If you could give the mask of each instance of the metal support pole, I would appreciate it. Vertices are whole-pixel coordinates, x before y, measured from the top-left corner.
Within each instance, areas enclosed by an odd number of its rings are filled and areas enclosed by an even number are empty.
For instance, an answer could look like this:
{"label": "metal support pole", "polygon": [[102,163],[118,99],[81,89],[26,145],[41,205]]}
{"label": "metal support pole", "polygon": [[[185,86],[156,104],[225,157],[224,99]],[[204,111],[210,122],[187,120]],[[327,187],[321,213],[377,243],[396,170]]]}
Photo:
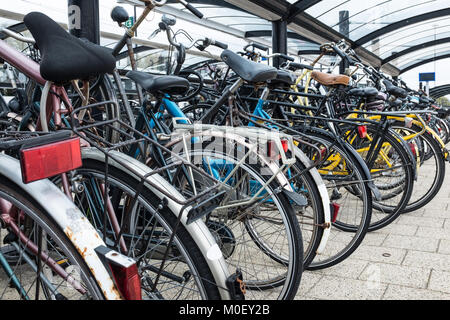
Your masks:
{"label": "metal support pole", "polygon": [[[272,21],[272,45],[273,53],[278,53],[287,54],[287,25],[286,21],[282,20]],[[284,60],[283,58],[273,58],[273,66],[278,68]]]}
{"label": "metal support pole", "polygon": [[75,36],[80,38],[84,38],[96,44],[100,44],[100,36],[99,13],[99,0],[68,0],[68,24],[70,33]]}
{"label": "metal support pole", "polygon": [[[339,32],[343,35],[348,38],[349,36],[349,11],[345,10],[343,11],[339,11]],[[349,67],[348,62],[343,60],[340,64],[340,74],[344,74],[346,69]]]}

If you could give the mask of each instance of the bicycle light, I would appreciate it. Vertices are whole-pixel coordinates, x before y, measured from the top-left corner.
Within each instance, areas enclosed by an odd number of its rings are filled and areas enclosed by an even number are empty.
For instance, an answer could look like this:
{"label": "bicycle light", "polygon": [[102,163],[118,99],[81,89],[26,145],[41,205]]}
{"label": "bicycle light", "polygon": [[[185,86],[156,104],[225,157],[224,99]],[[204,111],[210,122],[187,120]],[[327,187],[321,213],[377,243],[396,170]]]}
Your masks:
{"label": "bicycle light", "polygon": [[20,156],[23,182],[26,184],[35,181],[51,177],[81,167],[82,163],[80,145],[80,138],[72,138],[67,140],[55,142],[39,146],[30,147],[26,147],[20,151]]}

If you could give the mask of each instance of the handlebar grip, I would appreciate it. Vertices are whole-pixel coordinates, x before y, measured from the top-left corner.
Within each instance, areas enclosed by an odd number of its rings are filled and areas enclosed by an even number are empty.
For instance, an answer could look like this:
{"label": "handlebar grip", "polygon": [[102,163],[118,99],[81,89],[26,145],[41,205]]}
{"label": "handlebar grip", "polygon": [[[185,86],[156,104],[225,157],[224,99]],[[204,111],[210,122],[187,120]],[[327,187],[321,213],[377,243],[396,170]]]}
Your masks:
{"label": "handlebar grip", "polygon": [[253,47],[264,51],[268,51],[269,49],[268,47],[257,43],[252,43],[251,46],[253,46]]}
{"label": "handlebar grip", "polygon": [[278,57],[283,58],[286,60],[290,61],[292,62],[296,60],[294,58],[284,54],[278,54]]}
{"label": "handlebar grip", "polygon": [[185,5],[186,9],[187,9],[196,16],[201,19],[202,19],[204,15],[202,13],[189,3],[188,3]]}
{"label": "handlebar grip", "polygon": [[299,69],[303,69],[314,70],[314,67],[309,65],[299,63],[291,62],[288,66],[298,70]]}
{"label": "handlebar grip", "polygon": [[219,41],[213,40],[212,42],[212,46],[213,45],[217,47],[221,48],[225,50],[228,49],[228,45]]}
{"label": "handlebar grip", "polygon": [[335,45],[334,47],[333,45],[333,49],[336,53],[338,55],[344,60],[345,60],[350,64],[348,65],[353,65],[357,62],[355,60],[350,57],[350,56],[343,52]]}

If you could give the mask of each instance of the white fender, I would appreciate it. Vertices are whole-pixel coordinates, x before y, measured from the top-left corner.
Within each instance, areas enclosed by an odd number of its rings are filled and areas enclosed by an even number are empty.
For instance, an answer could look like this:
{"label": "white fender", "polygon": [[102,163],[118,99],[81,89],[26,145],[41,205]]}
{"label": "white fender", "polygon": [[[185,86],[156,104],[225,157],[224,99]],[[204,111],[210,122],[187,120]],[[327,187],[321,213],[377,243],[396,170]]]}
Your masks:
{"label": "white fender", "polygon": [[[326,228],[325,227],[322,237],[321,241],[317,250],[317,254],[322,253],[325,248],[327,242],[330,234],[331,228],[331,221],[330,202],[328,192],[326,186],[317,169],[313,168],[309,171],[311,175],[318,188],[321,198],[324,209],[325,220],[324,222],[330,226]],[[296,158],[303,163],[306,168],[313,164],[311,160],[297,147],[294,148]]]}

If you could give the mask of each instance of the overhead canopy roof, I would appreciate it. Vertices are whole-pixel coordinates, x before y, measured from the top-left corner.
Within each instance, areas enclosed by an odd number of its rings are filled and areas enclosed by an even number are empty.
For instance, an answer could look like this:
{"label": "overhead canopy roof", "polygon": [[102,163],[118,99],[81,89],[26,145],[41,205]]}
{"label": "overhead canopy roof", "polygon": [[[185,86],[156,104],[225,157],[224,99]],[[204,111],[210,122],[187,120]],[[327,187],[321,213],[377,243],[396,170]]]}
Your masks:
{"label": "overhead canopy roof", "polygon": [[[450,13],[449,0],[286,0],[187,0],[205,14],[205,19],[200,20],[187,13],[183,6],[170,0],[171,5],[157,9],[162,13],[171,13],[202,26],[236,36],[242,39],[252,40],[271,46],[272,21],[285,20],[288,25],[288,46],[290,54],[295,54],[299,51],[313,52],[318,49],[318,44],[331,41],[348,40],[363,59],[372,65],[392,75],[400,74],[431,61],[446,59],[450,53]],[[0,18],[0,25],[7,26],[14,24],[17,17]],[[29,3],[39,2],[44,11],[51,7],[48,1],[33,0]],[[15,5],[0,6],[0,14],[2,9],[14,10]],[[348,22],[348,34],[339,33]],[[348,11],[348,16],[340,17],[340,11]],[[101,3],[116,3],[112,0],[100,0]],[[58,5],[66,3],[59,0]],[[139,1],[133,1],[137,4],[143,4]],[[129,3],[134,0],[123,0]]]}
{"label": "overhead canopy roof", "polygon": [[[214,21],[229,27],[241,30],[247,38],[262,38],[267,42],[270,38],[271,24],[267,21],[274,21],[282,19],[288,22],[290,48],[310,51],[319,48],[316,44],[331,41],[338,41],[343,38],[348,40],[364,60],[392,75],[397,75],[409,70],[411,65],[420,65],[429,62],[429,56],[421,60],[419,51],[425,48],[431,49],[450,42],[450,10],[448,0],[296,0],[250,0],[246,1],[236,0],[188,0],[204,13],[207,20]],[[340,34],[341,27],[344,23],[349,23],[348,34]],[[419,52],[414,62],[408,60],[408,54]],[[348,11],[348,18],[340,19],[339,11]],[[179,5],[174,5],[180,10],[185,10]]]}

